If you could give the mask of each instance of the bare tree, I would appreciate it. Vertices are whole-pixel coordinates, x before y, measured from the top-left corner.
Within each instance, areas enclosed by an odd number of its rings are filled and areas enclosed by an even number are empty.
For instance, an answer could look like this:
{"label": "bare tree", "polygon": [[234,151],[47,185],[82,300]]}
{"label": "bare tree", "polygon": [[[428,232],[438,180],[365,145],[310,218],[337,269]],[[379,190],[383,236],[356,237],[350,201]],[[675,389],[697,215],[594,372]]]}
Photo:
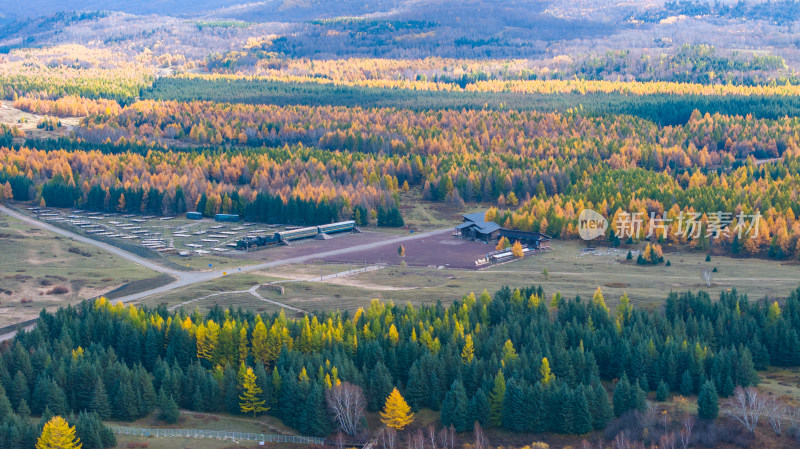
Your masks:
{"label": "bare tree", "polygon": [[446,449],[449,447],[448,444],[448,433],[447,428],[443,427],[444,428],[440,429],[438,433],[439,445],[440,448]]}
{"label": "bare tree", "polygon": [[396,430],[390,427],[386,427],[381,430],[378,436],[378,438],[381,443],[383,449],[394,449],[396,445],[397,435]]}
{"label": "bare tree", "polygon": [[337,433],[335,437],[335,445],[337,449],[344,449],[345,443],[344,434],[341,432],[337,432]]}
{"label": "bare tree", "polygon": [[702,277],[703,279],[706,283],[708,287],[710,287],[712,282],[713,274],[713,270],[709,269],[703,269],[702,272]]}
{"label": "bare tree", "polygon": [[726,414],[740,423],[750,432],[754,432],[761,414],[763,414],[765,406],[765,397],[759,394],[757,389],[750,387],[747,388],[737,387],[733,395],[727,402],[727,407]]}
{"label": "bare tree", "polygon": [[581,442],[581,449],[593,449],[593,447],[592,443],[585,439],[584,438]]}
{"label": "bare tree", "polygon": [[676,449],[676,436],[674,432],[664,433],[660,438],[658,448],[661,449]]}
{"label": "bare tree", "polygon": [[408,438],[408,445],[409,449],[425,449],[425,437],[421,429],[417,429],[417,431],[413,433],[409,433]]}
{"label": "bare tree", "polygon": [[437,448],[436,441],[436,430],[432,423],[428,427],[428,439],[431,449],[435,449]]}
{"label": "bare tree", "polygon": [[452,424],[447,428],[448,440],[448,444],[447,448],[450,449],[454,449],[455,447],[455,436],[456,432],[454,427]]}
{"label": "bare tree", "polygon": [[658,417],[658,412],[656,407],[653,403],[648,401],[645,410],[641,411],[637,410],[635,414],[636,419],[640,426],[648,429],[652,429],[655,424]]}
{"label": "bare tree", "polygon": [[631,444],[626,435],[625,432],[621,432],[613,439],[613,449],[631,449]]}
{"label": "bare tree", "polygon": [[362,421],[366,404],[366,400],[361,387],[347,382],[344,382],[327,390],[326,395],[327,405],[339,427],[346,433],[352,436],[356,434]]}
{"label": "bare tree", "polygon": [[474,425],[475,443],[475,449],[489,449],[489,443],[487,439],[483,430],[478,421],[475,421]]}
{"label": "bare tree", "polygon": [[765,402],[765,410],[771,426],[775,433],[780,436],[782,432],[782,426],[783,422],[787,417],[788,411],[784,404],[774,396],[769,396]]}
{"label": "bare tree", "polygon": [[694,418],[687,414],[683,421],[683,426],[680,432],[680,438],[681,444],[683,449],[687,449],[689,445],[695,424]]}

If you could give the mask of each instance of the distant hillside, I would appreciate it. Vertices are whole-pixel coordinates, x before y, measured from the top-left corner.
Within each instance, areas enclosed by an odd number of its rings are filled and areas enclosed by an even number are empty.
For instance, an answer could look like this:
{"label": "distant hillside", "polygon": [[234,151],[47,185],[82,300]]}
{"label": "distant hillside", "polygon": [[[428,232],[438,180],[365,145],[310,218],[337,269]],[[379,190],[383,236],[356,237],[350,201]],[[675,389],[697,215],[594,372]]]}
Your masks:
{"label": "distant hillside", "polygon": [[66,2],[59,0],[32,0],[28,1],[12,1],[0,3],[0,16],[4,15],[16,18],[28,18],[49,15],[64,11],[101,10],[119,11],[136,14],[154,14],[179,16],[192,15],[223,7],[246,3],[240,0],[171,0],[167,1],[157,0],[71,0]]}

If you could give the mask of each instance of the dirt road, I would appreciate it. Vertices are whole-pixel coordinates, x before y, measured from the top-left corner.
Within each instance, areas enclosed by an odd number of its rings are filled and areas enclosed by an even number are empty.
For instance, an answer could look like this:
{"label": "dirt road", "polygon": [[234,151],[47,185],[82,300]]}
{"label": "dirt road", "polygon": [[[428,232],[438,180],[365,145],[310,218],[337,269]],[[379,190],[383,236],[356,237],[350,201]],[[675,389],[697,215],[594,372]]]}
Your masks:
{"label": "dirt road", "polygon": [[[286,258],[254,265],[230,268],[224,270],[189,272],[171,269],[135,255],[112,245],[92,239],[38,220],[10,209],[4,206],[0,206],[0,212],[29,224],[77,241],[94,246],[142,266],[173,277],[174,281],[165,285],[114,299],[126,303],[130,303],[148,297],[191,285],[208,281],[224,276],[224,272],[237,273],[251,272],[284,265],[302,263],[312,260],[367,250],[387,245],[395,245],[412,240],[420,239],[450,232],[450,228],[436,230],[392,238],[388,236],[385,240],[328,251]],[[13,338],[16,332],[0,335],[0,342]]]}

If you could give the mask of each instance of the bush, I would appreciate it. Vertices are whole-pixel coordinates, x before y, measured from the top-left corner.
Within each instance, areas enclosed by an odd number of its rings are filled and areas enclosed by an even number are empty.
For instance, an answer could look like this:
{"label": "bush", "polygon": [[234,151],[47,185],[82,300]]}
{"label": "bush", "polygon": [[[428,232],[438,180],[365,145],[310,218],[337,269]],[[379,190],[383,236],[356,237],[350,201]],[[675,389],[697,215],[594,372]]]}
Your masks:
{"label": "bush", "polygon": [[54,287],[47,292],[48,295],[56,295],[65,294],[69,292],[69,290],[66,286],[60,285]]}

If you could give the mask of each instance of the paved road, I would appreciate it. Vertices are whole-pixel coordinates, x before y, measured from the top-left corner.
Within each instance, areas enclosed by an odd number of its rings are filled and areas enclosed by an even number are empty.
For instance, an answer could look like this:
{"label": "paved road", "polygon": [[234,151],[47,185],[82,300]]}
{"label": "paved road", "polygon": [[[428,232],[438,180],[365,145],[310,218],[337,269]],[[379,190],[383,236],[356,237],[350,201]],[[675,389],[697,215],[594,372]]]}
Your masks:
{"label": "paved road", "polygon": [[[257,264],[212,271],[188,272],[168,268],[114,246],[58,227],[17,212],[0,205],[0,211],[14,218],[57,234],[87,244],[92,245],[149,269],[172,276],[175,280],[168,284],[114,299],[127,303],[195,284],[212,280],[224,276],[224,271],[232,274],[257,271],[278,266],[306,262],[310,260],[339,255],[371,249],[388,245],[395,245],[409,240],[420,239],[450,232],[449,228],[391,238],[381,241],[363,244],[340,249],[298,256]],[[16,332],[0,335],[0,342],[13,338]]]}

